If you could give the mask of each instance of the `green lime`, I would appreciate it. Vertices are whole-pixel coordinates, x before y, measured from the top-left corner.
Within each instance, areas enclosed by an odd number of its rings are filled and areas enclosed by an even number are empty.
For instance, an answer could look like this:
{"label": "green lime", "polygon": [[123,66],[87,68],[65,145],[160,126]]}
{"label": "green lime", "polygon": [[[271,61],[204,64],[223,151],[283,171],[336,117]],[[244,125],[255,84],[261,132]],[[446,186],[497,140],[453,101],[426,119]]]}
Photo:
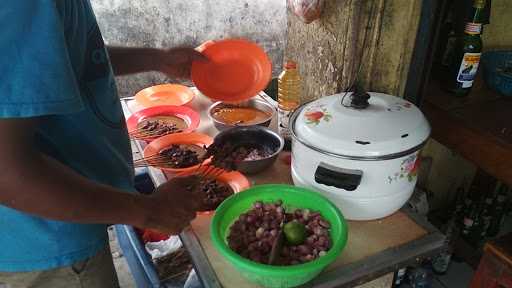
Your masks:
{"label": "green lime", "polygon": [[296,221],[292,221],[285,224],[283,228],[283,231],[287,241],[292,245],[298,245],[303,244],[306,238],[306,229],[304,225]]}

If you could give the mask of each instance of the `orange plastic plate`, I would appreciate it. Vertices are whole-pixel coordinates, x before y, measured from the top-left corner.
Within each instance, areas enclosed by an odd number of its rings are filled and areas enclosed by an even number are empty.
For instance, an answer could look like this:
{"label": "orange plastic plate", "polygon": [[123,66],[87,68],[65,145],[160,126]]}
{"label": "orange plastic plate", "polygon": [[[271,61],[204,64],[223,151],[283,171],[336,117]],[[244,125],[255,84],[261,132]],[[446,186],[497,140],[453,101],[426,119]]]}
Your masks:
{"label": "orange plastic plate", "polygon": [[161,85],[152,86],[139,91],[135,96],[135,101],[144,107],[151,107],[163,105],[168,105],[179,106],[184,105],[192,101],[195,96],[194,92],[192,90],[185,86],[177,84],[163,84]]}
{"label": "orange plastic plate", "polygon": [[[155,155],[161,151],[173,145],[188,144],[202,146],[210,146],[213,142],[213,138],[205,134],[193,132],[191,133],[183,133],[171,134],[163,136],[149,143],[143,151],[144,159]],[[199,168],[200,164],[185,168],[171,168],[163,166],[155,166],[158,168],[168,172],[176,174],[195,171]],[[203,164],[208,164],[211,160],[206,160]]]}
{"label": "orange plastic plate", "polygon": [[266,88],[271,79],[272,69],[271,62],[263,49],[255,43],[245,40],[239,39],[237,40],[222,40],[206,46],[202,53],[211,60],[208,62],[194,62],[192,66],[192,80],[200,92],[212,99],[227,102],[239,102],[253,97]]}
{"label": "orange plastic plate", "polygon": [[[249,180],[241,173],[237,171],[226,171],[221,174],[216,176],[216,180],[223,183],[227,185],[232,189],[234,193],[238,193],[251,187]],[[178,174],[178,177],[183,177],[191,175],[200,175],[208,170],[208,166],[203,166],[194,171],[190,171],[183,173]],[[210,211],[202,211],[196,213],[199,215],[210,215],[214,214],[214,210]],[[170,179],[176,175],[170,175],[166,173],[167,178]]]}

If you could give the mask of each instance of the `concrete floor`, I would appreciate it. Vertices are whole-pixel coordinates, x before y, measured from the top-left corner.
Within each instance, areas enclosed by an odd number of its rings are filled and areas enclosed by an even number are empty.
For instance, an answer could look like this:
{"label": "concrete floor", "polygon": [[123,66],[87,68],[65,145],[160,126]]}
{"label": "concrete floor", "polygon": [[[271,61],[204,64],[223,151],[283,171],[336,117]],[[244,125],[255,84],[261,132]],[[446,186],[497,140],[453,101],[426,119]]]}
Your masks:
{"label": "concrete floor", "polygon": [[[452,261],[449,268],[448,272],[444,275],[440,276],[435,275],[433,279],[431,288],[464,288],[469,287],[474,271],[468,264],[464,263],[460,263]],[[398,287],[402,288],[411,288],[410,284],[404,284]]]}
{"label": "concrete floor", "polygon": [[118,244],[116,234],[112,225],[109,230],[109,238],[110,242],[109,242],[114,263],[117,272],[119,283],[121,288],[136,288],[135,282],[129,269],[128,264]]}

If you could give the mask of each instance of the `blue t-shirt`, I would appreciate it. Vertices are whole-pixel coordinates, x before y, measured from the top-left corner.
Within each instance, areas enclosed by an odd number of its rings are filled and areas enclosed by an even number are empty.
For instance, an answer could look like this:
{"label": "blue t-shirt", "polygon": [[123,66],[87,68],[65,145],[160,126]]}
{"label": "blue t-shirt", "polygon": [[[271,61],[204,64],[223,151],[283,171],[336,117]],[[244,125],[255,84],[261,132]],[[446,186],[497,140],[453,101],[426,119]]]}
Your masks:
{"label": "blue t-shirt", "polygon": [[[127,190],[133,191],[133,171],[130,145],[109,59],[89,1],[84,0],[7,0],[2,2],[0,12],[0,118],[21,118],[43,116],[41,123],[37,130],[36,143],[41,152],[51,156],[80,174],[94,181]],[[41,270],[64,266],[92,256],[107,244],[106,225],[80,224],[49,220],[28,214],[0,205],[0,271],[24,271]]]}

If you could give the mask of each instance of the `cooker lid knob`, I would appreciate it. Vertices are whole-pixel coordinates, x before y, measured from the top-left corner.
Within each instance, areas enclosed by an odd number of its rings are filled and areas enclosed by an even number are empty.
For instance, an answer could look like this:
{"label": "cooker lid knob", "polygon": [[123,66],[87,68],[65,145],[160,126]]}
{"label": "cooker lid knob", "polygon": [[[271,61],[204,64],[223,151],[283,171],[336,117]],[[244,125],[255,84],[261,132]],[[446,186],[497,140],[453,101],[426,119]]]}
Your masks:
{"label": "cooker lid knob", "polygon": [[369,104],[368,100],[370,99],[370,95],[358,84],[356,84],[356,85],[353,92],[351,96],[351,102],[350,106],[353,108],[358,109],[363,109],[368,108]]}

